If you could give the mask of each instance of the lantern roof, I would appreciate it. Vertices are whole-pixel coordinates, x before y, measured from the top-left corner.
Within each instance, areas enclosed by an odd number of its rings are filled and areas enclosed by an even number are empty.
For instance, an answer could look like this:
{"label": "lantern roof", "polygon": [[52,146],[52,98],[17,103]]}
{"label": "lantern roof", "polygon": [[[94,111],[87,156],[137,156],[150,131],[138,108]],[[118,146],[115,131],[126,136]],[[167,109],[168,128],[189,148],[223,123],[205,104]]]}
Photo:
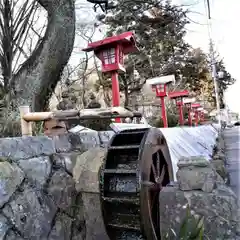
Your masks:
{"label": "lantern roof", "polygon": [[175,76],[173,75],[169,75],[165,76],[161,76],[145,80],[147,81],[145,82],[149,85],[153,86],[153,87],[157,85],[161,85],[171,83],[175,84]]}
{"label": "lantern roof", "polygon": [[110,46],[121,44],[123,47],[123,53],[125,54],[129,54],[127,53],[138,51],[138,49],[136,45],[135,37],[133,32],[126,32],[119,35],[114,36],[105,38],[106,39],[101,40],[91,43],[89,43],[87,48],[81,50],[88,52],[92,51],[96,51],[108,48]]}
{"label": "lantern roof", "polygon": [[193,104],[196,100],[196,98],[184,98],[183,101],[184,104],[191,104],[189,103]]}
{"label": "lantern roof", "polygon": [[86,0],[89,2],[96,4],[108,3],[108,0]]}
{"label": "lantern roof", "polygon": [[208,111],[205,109],[203,109],[203,113],[206,114],[208,114]]}
{"label": "lantern roof", "polygon": [[201,106],[201,104],[197,103],[193,104],[192,103],[192,108],[200,108]]}
{"label": "lantern roof", "polygon": [[171,92],[167,95],[172,99],[173,99],[181,97],[184,98],[182,97],[187,97],[189,94],[190,93],[186,90],[182,91],[177,91]]}

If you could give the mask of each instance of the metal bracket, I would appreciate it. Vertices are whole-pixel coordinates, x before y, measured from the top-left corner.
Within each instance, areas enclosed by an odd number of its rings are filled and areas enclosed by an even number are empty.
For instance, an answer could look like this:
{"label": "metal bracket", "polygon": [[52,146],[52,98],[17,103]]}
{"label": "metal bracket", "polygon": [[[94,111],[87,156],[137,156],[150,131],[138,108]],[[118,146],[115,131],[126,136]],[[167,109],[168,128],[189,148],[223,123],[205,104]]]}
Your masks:
{"label": "metal bracket", "polygon": [[178,186],[178,183],[174,181],[170,181],[167,185],[167,187],[174,187]]}
{"label": "metal bracket", "polygon": [[108,3],[102,4],[98,3],[100,4],[95,4],[94,7],[94,11],[96,12],[98,7],[100,6],[101,10],[106,13],[108,8]]}
{"label": "metal bracket", "polygon": [[110,4],[107,0],[105,1],[88,0],[86,1],[90,2],[94,4],[93,10],[94,8],[95,13],[97,10],[99,6],[103,12],[106,13],[107,13],[107,10],[114,9],[116,6],[112,3],[110,1]]}

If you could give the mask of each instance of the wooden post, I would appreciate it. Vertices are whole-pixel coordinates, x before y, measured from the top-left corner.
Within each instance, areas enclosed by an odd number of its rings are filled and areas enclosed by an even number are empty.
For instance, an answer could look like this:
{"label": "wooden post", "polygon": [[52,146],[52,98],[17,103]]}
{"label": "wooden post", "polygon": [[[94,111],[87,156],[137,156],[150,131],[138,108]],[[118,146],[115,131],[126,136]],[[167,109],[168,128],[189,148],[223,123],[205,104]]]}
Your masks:
{"label": "wooden post", "polygon": [[20,106],[19,108],[21,120],[21,128],[22,136],[32,136],[32,122],[28,121],[25,121],[23,117],[25,114],[30,113],[30,107],[28,106]]}

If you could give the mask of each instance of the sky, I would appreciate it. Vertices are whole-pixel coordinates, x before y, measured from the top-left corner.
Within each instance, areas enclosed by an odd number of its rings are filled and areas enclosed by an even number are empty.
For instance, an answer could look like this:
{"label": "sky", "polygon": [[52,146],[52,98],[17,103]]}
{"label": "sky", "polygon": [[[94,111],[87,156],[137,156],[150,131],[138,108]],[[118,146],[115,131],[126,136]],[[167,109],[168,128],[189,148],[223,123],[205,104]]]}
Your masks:
{"label": "sky", "polygon": [[[239,66],[240,47],[238,46],[240,42],[240,34],[239,30],[240,14],[239,12],[240,8],[240,0],[210,0],[211,6],[212,27],[211,28],[212,38],[215,44],[215,48],[220,54],[223,58],[227,69],[232,75],[236,79],[236,83],[234,85],[230,86],[225,95],[227,104],[231,110],[240,113],[240,89]],[[208,51],[209,42],[208,37],[208,33],[205,4],[203,0],[175,0],[176,4],[191,5],[193,6],[187,8],[193,13],[189,15],[191,20],[193,21],[187,28],[188,30],[186,40],[195,47],[201,47],[204,51]]]}
{"label": "sky", "polygon": [[[233,111],[240,113],[240,81],[238,69],[240,68],[239,63],[238,56],[240,56],[240,47],[238,47],[240,40],[239,24],[240,20],[240,0],[210,0],[211,7],[212,27],[211,35],[215,45],[215,49],[219,52],[225,63],[227,69],[232,75],[236,79],[236,83],[232,86],[230,86],[225,95],[228,107]],[[189,15],[188,15],[191,22],[187,27],[187,31],[186,40],[195,48],[199,47],[208,53],[209,49],[209,33],[207,25],[206,10],[204,0],[172,0],[172,2],[178,5],[182,5],[190,11]],[[79,58],[79,54],[72,56],[70,62],[76,62]],[[84,44],[81,39],[76,39],[77,45],[82,46]],[[95,36],[96,40],[103,37],[99,31]],[[86,19],[86,15],[82,14],[76,14],[81,17],[81,20]],[[89,19],[89,4],[88,7],[88,15],[87,19]],[[83,7],[82,2],[80,7]],[[93,12],[91,17],[94,17]]]}

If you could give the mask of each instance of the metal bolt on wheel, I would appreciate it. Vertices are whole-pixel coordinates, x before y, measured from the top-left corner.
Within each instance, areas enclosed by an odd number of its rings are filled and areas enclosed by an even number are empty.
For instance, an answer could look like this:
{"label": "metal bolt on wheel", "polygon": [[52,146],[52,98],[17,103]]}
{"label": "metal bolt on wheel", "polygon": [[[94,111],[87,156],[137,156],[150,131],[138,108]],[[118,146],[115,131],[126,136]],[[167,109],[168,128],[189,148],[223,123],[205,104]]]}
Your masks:
{"label": "metal bolt on wheel", "polygon": [[172,168],[169,151],[164,137],[159,129],[153,128],[147,129],[124,130],[114,136],[110,142],[104,164],[100,172],[101,204],[104,222],[106,227],[107,234],[111,240],[157,240],[161,239],[160,234],[159,199],[159,194],[162,187],[167,185],[172,179]]}

